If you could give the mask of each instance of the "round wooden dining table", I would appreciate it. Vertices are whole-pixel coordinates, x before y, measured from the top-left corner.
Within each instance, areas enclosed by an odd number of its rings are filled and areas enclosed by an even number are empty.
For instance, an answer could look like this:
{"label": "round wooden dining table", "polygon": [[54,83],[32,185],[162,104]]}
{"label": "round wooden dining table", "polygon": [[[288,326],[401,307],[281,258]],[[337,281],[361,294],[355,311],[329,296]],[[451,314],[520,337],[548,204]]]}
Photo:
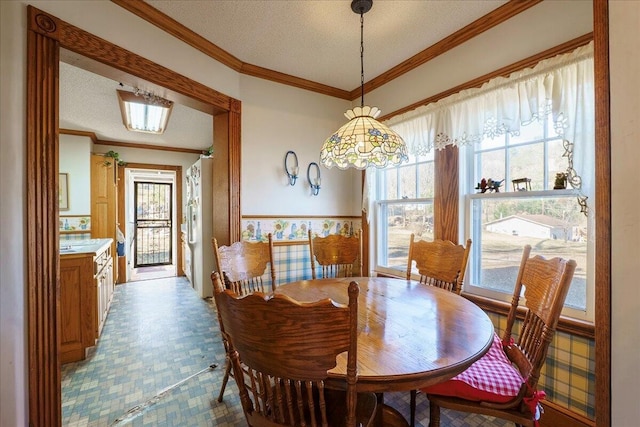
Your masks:
{"label": "round wooden dining table", "polygon": [[[348,304],[347,288],[350,282],[355,280],[359,285],[360,291],[358,301],[358,390],[378,393],[413,390],[442,382],[462,372],[485,353],[492,343],[494,328],[486,313],[470,301],[456,294],[411,280],[377,277],[349,277],[297,281],[281,285],[274,292],[287,295],[301,302],[310,302],[328,298],[340,304]],[[337,358],[337,366],[329,372],[329,380],[344,381],[346,374],[346,358],[344,354]]]}

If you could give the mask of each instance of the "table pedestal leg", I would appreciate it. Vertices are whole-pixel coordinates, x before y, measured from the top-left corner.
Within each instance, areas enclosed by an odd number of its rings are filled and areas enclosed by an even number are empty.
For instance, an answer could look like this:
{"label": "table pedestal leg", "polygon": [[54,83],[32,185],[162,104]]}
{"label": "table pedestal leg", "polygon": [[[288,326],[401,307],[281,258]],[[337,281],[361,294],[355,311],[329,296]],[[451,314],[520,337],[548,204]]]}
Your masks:
{"label": "table pedestal leg", "polygon": [[384,397],[382,393],[376,393],[378,406],[375,422],[375,425],[381,427],[409,427],[409,424],[403,416],[395,409],[385,404],[384,403]]}

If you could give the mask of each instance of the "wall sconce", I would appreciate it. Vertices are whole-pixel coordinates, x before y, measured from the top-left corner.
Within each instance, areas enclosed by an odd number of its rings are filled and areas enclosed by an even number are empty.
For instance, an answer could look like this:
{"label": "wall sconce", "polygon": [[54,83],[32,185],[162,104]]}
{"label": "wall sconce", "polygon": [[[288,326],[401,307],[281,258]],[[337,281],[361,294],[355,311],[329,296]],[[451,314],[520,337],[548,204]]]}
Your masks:
{"label": "wall sconce", "polygon": [[[289,183],[292,186],[294,186],[298,176],[299,171],[297,155],[291,150],[286,153],[284,162],[285,164],[285,170],[288,177]],[[289,170],[288,163],[288,159],[291,154],[296,162],[292,165],[291,172]]]}
{"label": "wall sconce", "polygon": [[[314,162],[309,164],[307,171],[307,176],[310,187],[314,196],[317,196],[321,187],[321,181],[320,170],[318,164]],[[316,172],[315,177],[312,181],[311,174],[311,170],[313,166]]]}

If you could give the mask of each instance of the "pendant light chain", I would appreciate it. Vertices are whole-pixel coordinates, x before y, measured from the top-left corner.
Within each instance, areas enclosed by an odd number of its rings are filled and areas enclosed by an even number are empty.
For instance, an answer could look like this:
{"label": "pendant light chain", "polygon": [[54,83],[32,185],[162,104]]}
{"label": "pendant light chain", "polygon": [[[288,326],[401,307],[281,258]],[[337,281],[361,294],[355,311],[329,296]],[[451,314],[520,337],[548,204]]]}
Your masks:
{"label": "pendant light chain", "polygon": [[361,32],[360,57],[361,57],[361,107],[365,106],[364,105],[364,68],[363,55],[364,51],[363,38],[363,13],[361,12],[360,14]]}

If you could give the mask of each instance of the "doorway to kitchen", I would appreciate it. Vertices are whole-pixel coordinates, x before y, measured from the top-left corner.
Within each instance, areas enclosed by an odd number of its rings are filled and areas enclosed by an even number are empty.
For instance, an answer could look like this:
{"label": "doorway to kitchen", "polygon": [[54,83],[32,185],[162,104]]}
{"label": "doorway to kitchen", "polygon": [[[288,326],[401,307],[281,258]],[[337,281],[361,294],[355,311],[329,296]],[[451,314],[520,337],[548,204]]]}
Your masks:
{"label": "doorway to kitchen", "polygon": [[174,226],[177,216],[175,207],[177,202],[176,191],[176,172],[172,170],[148,169],[127,169],[125,170],[126,188],[125,206],[126,218],[126,247],[127,281],[134,281],[173,277],[177,276],[177,232]]}

